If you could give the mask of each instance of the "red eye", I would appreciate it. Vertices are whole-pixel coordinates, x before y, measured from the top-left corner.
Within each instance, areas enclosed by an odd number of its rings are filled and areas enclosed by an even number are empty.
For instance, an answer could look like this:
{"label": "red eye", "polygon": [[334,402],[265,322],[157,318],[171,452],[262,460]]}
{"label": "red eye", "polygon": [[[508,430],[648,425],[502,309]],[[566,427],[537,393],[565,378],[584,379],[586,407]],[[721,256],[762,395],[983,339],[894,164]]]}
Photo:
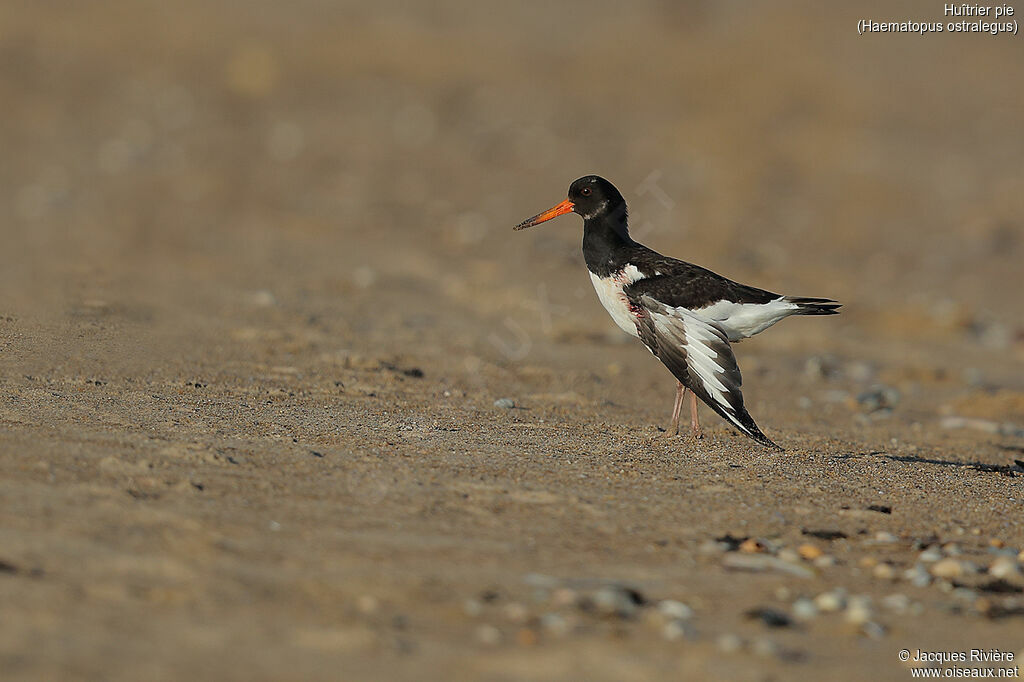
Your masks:
{"label": "red eye", "polygon": [[585,188],[581,189],[581,195],[586,196],[590,196],[592,192],[593,191],[589,188]]}

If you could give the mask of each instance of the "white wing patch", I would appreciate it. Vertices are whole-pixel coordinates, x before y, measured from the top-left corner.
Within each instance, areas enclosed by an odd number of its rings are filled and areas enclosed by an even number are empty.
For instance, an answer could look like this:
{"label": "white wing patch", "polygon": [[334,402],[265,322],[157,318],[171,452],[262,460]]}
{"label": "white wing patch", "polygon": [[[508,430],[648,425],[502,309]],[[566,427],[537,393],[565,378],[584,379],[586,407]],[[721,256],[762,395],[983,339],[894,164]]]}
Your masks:
{"label": "white wing patch", "polygon": [[638,336],[634,314],[630,309],[629,302],[623,291],[625,287],[645,277],[636,267],[630,264],[608,277],[602,278],[591,272],[590,275],[596,292],[600,301],[613,320],[622,330],[631,335]]}
{"label": "white wing patch", "polygon": [[[724,333],[712,324],[685,308],[665,308],[673,313],[671,314],[651,310],[650,313],[657,332],[676,341],[683,349],[686,355],[688,366],[700,379],[707,393],[729,413],[734,411],[727,398],[728,390],[719,377],[725,375],[727,367],[736,365],[734,359],[721,357],[713,346],[728,343]],[[679,334],[676,326],[681,324],[683,333]],[[726,367],[719,363],[729,363]]]}
{"label": "white wing patch", "polygon": [[800,307],[784,298],[780,297],[764,304],[738,303],[727,301],[719,301],[707,307],[695,310],[701,316],[718,324],[727,335],[730,342],[750,337],[765,330],[779,321],[797,312]]}

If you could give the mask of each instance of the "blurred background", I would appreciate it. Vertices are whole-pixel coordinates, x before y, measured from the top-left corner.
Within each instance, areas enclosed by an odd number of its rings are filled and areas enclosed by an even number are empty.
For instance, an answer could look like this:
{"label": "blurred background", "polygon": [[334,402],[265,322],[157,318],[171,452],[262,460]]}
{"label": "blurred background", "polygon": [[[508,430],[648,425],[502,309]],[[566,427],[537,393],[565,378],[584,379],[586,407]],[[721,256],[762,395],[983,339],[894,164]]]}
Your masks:
{"label": "blurred background", "polygon": [[[489,332],[535,341],[606,329],[579,256],[580,224],[570,218],[518,235],[510,226],[561,199],[571,179],[599,172],[617,184],[630,202],[635,236],[654,248],[769,289],[846,301],[843,332],[869,355],[891,340],[893,353],[941,341],[1020,358],[1021,218],[1024,213],[1020,82],[1024,71],[1021,42],[1008,35],[856,35],[858,18],[940,20],[929,3],[862,3],[844,7],[794,1],[754,7],[739,2],[436,3],[230,2],[174,4],[105,1],[93,3],[7,3],[0,11],[0,90],[5,106],[0,169],[4,305],[35,316],[118,311],[129,319],[172,330],[204,325],[237,306],[323,293],[324,310],[355,328],[429,327],[441,342],[499,362],[508,353],[485,341]],[[384,292],[407,294],[403,308],[381,311],[373,302]],[[825,326],[800,323],[781,333],[818,335]],[[332,296],[359,304],[335,310]]]}
{"label": "blurred background", "polygon": [[[593,294],[580,251],[581,223],[574,215],[519,233],[511,226],[563,199],[572,179],[594,172],[614,182],[629,201],[634,237],[660,252],[704,265],[733,279],[788,294],[836,298],[846,304],[839,318],[790,320],[738,349],[753,414],[783,430],[885,443],[910,435],[937,447],[963,424],[1006,435],[1024,420],[1024,127],[1024,41],[1009,34],[857,34],[858,19],[943,21],[939,2],[518,2],[156,1],[10,2],[0,4],[0,360],[11,394],[4,423],[160,433],[281,438],[305,429],[303,438],[349,447],[367,410],[432,410],[492,410],[493,400],[509,397],[584,420],[596,410],[611,423],[654,425],[667,418],[673,389],[669,375],[612,325]],[[327,410],[309,423],[295,411],[213,415],[243,392],[269,386]],[[56,411],[38,382],[74,395],[79,411]],[[179,400],[176,414],[145,402],[152,393]],[[200,411],[190,392],[207,386],[216,400]]]}

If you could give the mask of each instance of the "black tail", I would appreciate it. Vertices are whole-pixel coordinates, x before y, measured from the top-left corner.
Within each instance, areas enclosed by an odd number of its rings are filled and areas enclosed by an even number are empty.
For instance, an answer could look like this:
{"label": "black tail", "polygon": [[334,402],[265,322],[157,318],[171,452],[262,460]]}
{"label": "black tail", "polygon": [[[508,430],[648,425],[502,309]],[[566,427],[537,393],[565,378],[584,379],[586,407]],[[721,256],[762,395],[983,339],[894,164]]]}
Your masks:
{"label": "black tail", "polygon": [[838,314],[841,304],[831,299],[823,298],[799,297],[786,297],[787,301],[797,305],[798,309],[794,314],[805,315],[829,315]]}

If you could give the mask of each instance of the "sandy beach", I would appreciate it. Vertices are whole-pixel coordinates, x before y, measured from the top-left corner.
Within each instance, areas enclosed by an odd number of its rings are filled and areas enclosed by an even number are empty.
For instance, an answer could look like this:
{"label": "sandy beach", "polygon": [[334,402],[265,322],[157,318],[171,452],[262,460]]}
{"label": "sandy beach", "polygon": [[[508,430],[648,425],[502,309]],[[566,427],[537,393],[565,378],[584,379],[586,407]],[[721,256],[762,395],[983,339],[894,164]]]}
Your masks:
{"label": "sandy beach", "polygon": [[[561,6],[499,3],[157,2],[5,3],[0,17],[0,501],[0,676],[7,680],[908,680],[913,667],[1015,667],[1024,655],[1024,159],[1022,42],[1013,34],[857,34],[859,19],[944,22],[942,3],[574,3]],[[752,443],[703,406],[704,439],[659,437],[671,411],[675,380],[660,363],[612,323],[595,296],[580,250],[581,219],[570,215],[520,233],[512,225],[561,201],[571,180],[591,172],[615,182],[629,203],[633,236],[655,249],[767,290],[841,300],[841,316],[793,318],[736,347],[748,409],[782,453]],[[987,651],[984,661],[900,660],[907,653]]]}

